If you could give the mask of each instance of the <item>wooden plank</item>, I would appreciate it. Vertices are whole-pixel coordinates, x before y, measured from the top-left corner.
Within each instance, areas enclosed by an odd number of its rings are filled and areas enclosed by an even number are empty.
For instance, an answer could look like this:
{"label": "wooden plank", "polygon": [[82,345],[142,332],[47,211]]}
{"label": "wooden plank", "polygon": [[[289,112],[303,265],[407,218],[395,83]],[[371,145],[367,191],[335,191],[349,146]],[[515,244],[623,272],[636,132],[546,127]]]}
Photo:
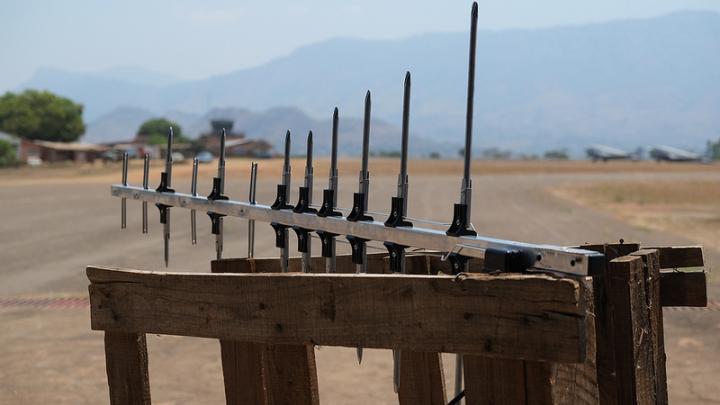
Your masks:
{"label": "wooden plank", "polygon": [[117,332],[107,331],[105,335],[106,368],[108,380],[110,401],[111,405],[149,405],[151,402],[149,382],[147,350],[145,334]]}
{"label": "wooden plank", "polygon": [[[525,363],[527,397],[538,403],[542,400],[557,405],[597,405],[600,398],[597,375],[597,360],[595,322],[593,296],[587,295],[586,300],[586,306],[588,315],[586,324],[587,330],[587,354],[585,362],[573,364],[533,362],[527,361]],[[592,289],[593,279],[586,278],[582,280],[587,289]]]}
{"label": "wooden plank", "polygon": [[264,357],[264,362],[268,400],[268,404],[281,405],[285,404],[312,405],[319,405],[318,383],[314,351],[314,347],[310,345],[294,345],[280,344],[278,345],[268,345]]}
{"label": "wooden plank", "polygon": [[707,307],[707,286],[706,273],[702,271],[685,272],[681,271],[661,271],[660,276],[661,305],[664,307],[681,306],[690,307]]}
{"label": "wooden plank", "polygon": [[[447,403],[444,382],[442,361],[440,353],[420,352],[402,350],[400,364],[400,385],[398,391],[399,405],[443,405]],[[407,274],[430,274],[430,261],[427,255],[407,255],[405,269]]]}
{"label": "wooden plank", "polygon": [[643,263],[642,258],[635,256],[625,256],[610,261],[607,276],[610,283],[608,293],[610,301],[610,307],[613,312],[613,326],[615,337],[615,357],[617,380],[617,404],[654,404],[656,400],[655,394],[654,369],[649,332],[650,328],[648,312],[645,306],[646,302]]}
{"label": "wooden plank", "polygon": [[[226,401],[226,405],[233,405],[254,404],[263,405],[268,404],[263,366],[263,354],[266,345],[250,342],[227,340],[220,340],[222,366]],[[246,261],[235,259],[215,260],[211,262],[211,272],[218,273],[252,272],[254,270],[249,266],[243,265]]]}
{"label": "wooden plank", "polygon": [[639,249],[639,243],[622,243],[618,244],[583,245],[580,248],[596,251],[605,254],[606,268],[599,274],[593,274],[593,287],[595,322],[596,344],[597,381],[601,405],[617,404],[617,377],[615,367],[615,359],[613,314],[611,306],[611,298],[608,294],[609,288],[609,281],[606,275],[609,261],[629,254]]}
{"label": "wooden plank", "polygon": [[528,403],[543,404],[548,402],[537,402],[533,399],[530,403],[526,397],[524,361],[520,360],[506,359],[495,359],[479,356],[464,355],[465,405],[496,404],[524,404]]}
{"label": "wooden plank", "polygon": [[664,344],[664,332],[662,307],[660,303],[661,286],[660,271],[660,256],[658,250],[644,249],[632,254],[632,256],[640,257],[643,262],[643,267],[645,294],[645,303],[644,308],[648,314],[648,321],[649,329],[646,331],[649,336],[653,367],[653,378],[655,392],[656,404],[661,405],[668,404],[666,358]]}
{"label": "wooden plank", "polygon": [[660,269],[688,268],[689,267],[703,267],[704,265],[703,255],[701,246],[678,246],[676,247],[653,247],[647,248],[657,250],[659,254]]}
{"label": "wooden plank", "polygon": [[308,274],[235,274],[161,273],[89,267],[92,329],[167,334],[238,340],[272,344],[308,344],[389,349],[399,347],[421,352],[457,352],[501,357],[568,362],[584,362],[586,351],[586,314],[582,296],[589,294],[577,280],[539,275],[475,275],[457,278],[451,276]]}

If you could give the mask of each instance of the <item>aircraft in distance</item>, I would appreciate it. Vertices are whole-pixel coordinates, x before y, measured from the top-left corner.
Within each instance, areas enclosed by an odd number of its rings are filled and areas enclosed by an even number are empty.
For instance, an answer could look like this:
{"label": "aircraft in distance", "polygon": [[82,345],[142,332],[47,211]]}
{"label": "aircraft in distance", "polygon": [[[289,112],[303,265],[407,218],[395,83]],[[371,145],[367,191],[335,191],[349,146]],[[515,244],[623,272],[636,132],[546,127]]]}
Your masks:
{"label": "aircraft in distance", "polygon": [[654,147],[650,151],[649,156],[653,159],[657,161],[686,162],[697,162],[702,161],[702,155],[677,148],[668,146],[659,145]]}
{"label": "aircraft in distance", "polygon": [[619,149],[604,145],[590,145],[586,150],[586,154],[591,160],[596,161],[623,160],[636,159],[636,156],[620,149]]}

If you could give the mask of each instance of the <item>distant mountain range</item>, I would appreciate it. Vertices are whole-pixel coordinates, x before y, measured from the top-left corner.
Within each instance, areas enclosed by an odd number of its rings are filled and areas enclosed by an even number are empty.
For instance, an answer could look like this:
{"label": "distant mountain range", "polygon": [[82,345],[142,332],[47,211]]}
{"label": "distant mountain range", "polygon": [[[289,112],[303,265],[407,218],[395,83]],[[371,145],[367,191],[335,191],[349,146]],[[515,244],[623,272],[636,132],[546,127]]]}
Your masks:
{"label": "distant mountain range", "polygon": [[[720,14],[686,11],[649,19],[637,19],[557,28],[479,32],[476,93],[476,148],[497,147],[526,152],[561,147],[578,150],[591,143],[603,143],[626,148],[659,143],[701,150],[706,140],[720,136]],[[311,129],[328,134],[332,108],[339,105],[346,138],[359,138],[357,117],[362,115],[362,103],[366,88],[373,91],[373,120],[379,148],[395,146],[402,104],[402,81],[406,69],[413,73],[411,132],[426,152],[440,146],[452,151],[463,143],[468,40],[467,33],[435,33],[399,40],[335,39],[297,49],[289,55],[258,66],[197,81],[181,81],[161,74],[130,68],[88,74],[41,68],[22,88],[46,88],[84,103],[89,124],[87,140],[130,138],[143,118],[162,114],[177,118],[193,133],[207,127],[207,117],[231,113],[238,129],[275,141],[280,139],[287,125],[301,133]]]}
{"label": "distant mountain range", "polygon": [[[248,137],[265,139],[279,148],[288,129],[293,133],[292,154],[305,154],[305,138],[309,129],[313,130],[315,152],[320,155],[330,154],[331,119],[314,119],[295,107],[275,107],[262,112],[254,112],[238,108],[216,108],[202,115],[172,111],[161,115],[179,123],[183,132],[193,137],[210,131],[210,119],[227,118],[235,121],[233,130],[246,133]],[[89,125],[83,140],[91,142],[101,142],[118,141],[129,139],[144,121],[157,115],[150,111],[133,107],[119,107],[110,113],[98,118]],[[400,150],[400,129],[381,120],[374,119],[371,126],[372,130],[371,145],[374,152],[394,152]],[[361,147],[362,119],[354,117],[341,117],[339,128],[339,152],[344,155],[356,155]],[[422,156],[434,152],[444,155],[456,155],[459,147],[455,145],[415,136],[409,146],[411,155]]]}

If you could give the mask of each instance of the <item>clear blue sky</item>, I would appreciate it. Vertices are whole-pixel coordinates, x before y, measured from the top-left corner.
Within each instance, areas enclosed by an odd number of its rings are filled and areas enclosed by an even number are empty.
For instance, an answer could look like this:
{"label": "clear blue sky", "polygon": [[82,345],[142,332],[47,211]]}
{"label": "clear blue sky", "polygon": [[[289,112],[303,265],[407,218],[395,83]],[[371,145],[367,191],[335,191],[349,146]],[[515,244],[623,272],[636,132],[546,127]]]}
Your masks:
{"label": "clear blue sky", "polygon": [[[319,0],[271,1],[213,0],[201,1],[173,0],[133,0],[111,1],[85,0],[1,0],[0,5],[0,92],[11,89],[30,77],[37,68],[45,66],[82,71],[89,71],[131,65],[162,72],[186,79],[195,79],[259,64],[303,45],[339,36],[366,38],[399,38],[428,32],[467,31],[470,1],[386,0],[345,1]],[[480,2],[480,27],[486,29],[529,28],[592,22],[623,18],[655,16],[682,9],[702,9],[720,11],[720,0],[496,0]]]}

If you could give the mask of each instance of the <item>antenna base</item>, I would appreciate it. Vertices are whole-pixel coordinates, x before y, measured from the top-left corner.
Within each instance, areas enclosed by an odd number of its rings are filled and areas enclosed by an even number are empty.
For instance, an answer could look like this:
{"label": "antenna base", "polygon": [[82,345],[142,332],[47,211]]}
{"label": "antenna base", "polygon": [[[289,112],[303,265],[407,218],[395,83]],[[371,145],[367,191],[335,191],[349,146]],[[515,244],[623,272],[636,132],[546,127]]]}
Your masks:
{"label": "antenna base", "polygon": [[353,200],[354,200],[353,207],[351,211],[346,218],[347,220],[352,222],[363,221],[373,221],[373,217],[369,216],[365,214],[366,210],[365,201],[365,193],[354,193]]}
{"label": "antenna base", "polygon": [[287,195],[287,186],[283,184],[277,184],[277,194],[275,202],[269,207],[274,210],[288,209],[292,209],[293,207],[287,203],[286,197]]}
{"label": "antenna base", "polygon": [[468,204],[454,204],[454,211],[453,220],[450,228],[446,231],[446,235],[458,237],[463,236],[476,236],[477,234],[474,230],[470,229],[469,225],[468,216]]}

